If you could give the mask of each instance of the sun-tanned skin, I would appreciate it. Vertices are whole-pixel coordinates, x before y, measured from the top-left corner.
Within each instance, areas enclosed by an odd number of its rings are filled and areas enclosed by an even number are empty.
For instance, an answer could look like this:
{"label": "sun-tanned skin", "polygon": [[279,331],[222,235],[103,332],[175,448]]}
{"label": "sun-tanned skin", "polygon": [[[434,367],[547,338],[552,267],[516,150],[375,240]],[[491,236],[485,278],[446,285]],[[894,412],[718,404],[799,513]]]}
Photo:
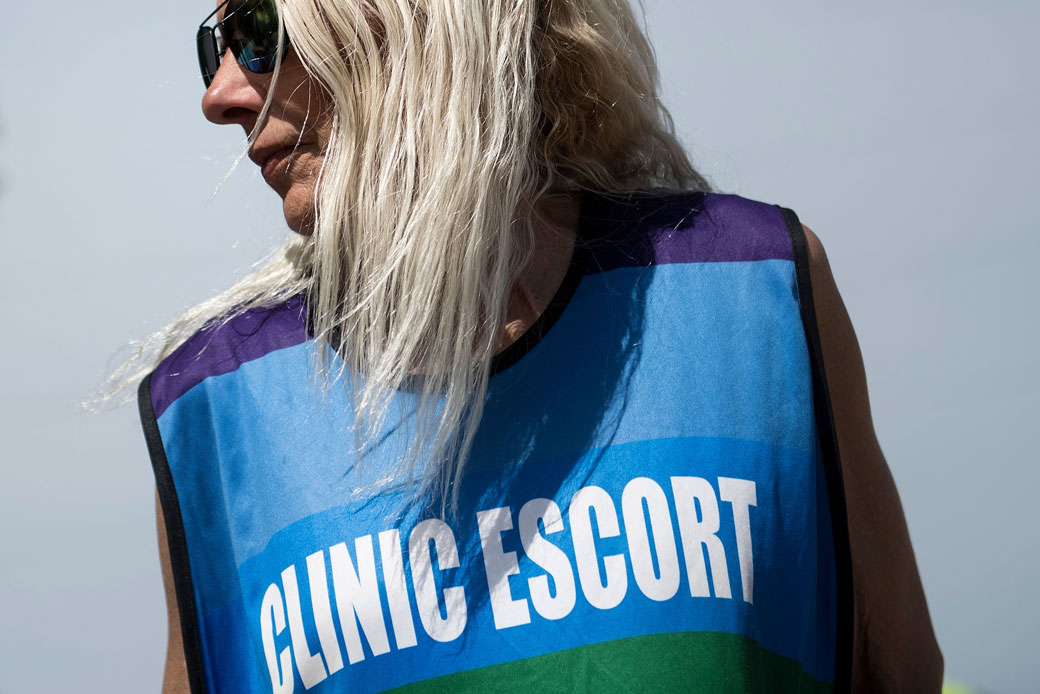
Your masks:
{"label": "sun-tanned skin", "polygon": [[[813,293],[844,476],[855,588],[853,690],[859,692],[939,692],[944,663],[933,632],[898,493],[874,432],[861,353],[849,318],[833,279],[824,250],[816,236],[806,227]],[[311,82],[295,54],[289,50],[275,92],[272,107],[250,154],[269,184],[283,199],[283,209],[289,228],[306,235],[312,231],[315,188],[330,127],[320,88]],[[551,200],[542,211],[544,220],[535,230],[535,246],[532,260],[511,292],[499,349],[516,340],[541,314],[562,282],[574,244],[577,221],[575,200],[564,197]],[[272,77],[243,70],[230,55],[224,60],[203,100],[203,111],[211,122],[241,125],[248,134],[256,124]],[[168,611],[169,637],[163,689],[165,694],[190,692],[163,517],[158,513],[158,540]]]}
{"label": "sun-tanned skin", "polygon": [[[284,58],[267,117],[250,151],[250,159],[260,167],[265,180],[283,199],[283,211],[289,227],[298,233],[309,234],[313,225],[314,192],[331,131],[331,120],[322,89],[310,78],[296,54],[290,49]],[[256,124],[267,96],[272,79],[270,74],[258,74],[247,71],[228,53],[202,98],[202,109],[206,118],[216,124],[240,125],[248,135]]]}

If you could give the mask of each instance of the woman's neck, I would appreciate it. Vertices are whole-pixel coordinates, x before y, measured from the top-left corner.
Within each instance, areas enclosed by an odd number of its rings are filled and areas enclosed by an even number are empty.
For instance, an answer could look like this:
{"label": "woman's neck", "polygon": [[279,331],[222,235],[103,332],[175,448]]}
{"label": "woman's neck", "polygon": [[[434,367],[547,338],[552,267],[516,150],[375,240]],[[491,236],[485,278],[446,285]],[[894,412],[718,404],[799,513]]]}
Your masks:
{"label": "woman's neck", "polygon": [[511,289],[508,299],[505,317],[497,352],[503,351],[523,335],[546,309],[562,283],[570,266],[576,240],[580,214],[580,197],[575,194],[560,194],[546,197],[539,205],[534,216],[533,229],[533,247],[530,259]]}

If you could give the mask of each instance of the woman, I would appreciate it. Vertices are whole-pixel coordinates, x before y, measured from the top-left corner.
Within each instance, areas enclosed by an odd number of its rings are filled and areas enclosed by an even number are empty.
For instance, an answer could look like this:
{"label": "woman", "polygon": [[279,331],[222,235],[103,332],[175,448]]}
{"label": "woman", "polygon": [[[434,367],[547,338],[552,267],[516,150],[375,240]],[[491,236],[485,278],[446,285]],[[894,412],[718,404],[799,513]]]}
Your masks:
{"label": "woman", "polygon": [[207,119],[244,127],[251,157],[279,196],[294,236],[279,259],[159,334],[161,361],[142,383],[140,403],[161,505],[159,531],[170,622],[165,691],[294,691],[531,689],[761,691],[789,690],[937,691],[942,667],[896,491],[872,430],[862,360],[819,240],[788,210],[714,192],[688,162],[657,99],[652,52],[623,0],[228,0],[198,34]]}

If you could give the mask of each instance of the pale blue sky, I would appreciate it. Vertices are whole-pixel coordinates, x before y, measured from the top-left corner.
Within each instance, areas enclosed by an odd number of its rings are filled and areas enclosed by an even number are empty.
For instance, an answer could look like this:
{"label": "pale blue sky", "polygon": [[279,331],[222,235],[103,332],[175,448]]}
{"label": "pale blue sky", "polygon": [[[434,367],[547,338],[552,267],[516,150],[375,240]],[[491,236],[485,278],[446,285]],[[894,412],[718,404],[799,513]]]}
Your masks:
{"label": "pale blue sky", "polygon": [[[995,692],[1035,691],[1035,648],[1040,641],[1040,538],[1033,511],[1040,467],[1032,436],[1040,406],[1037,259],[1040,255],[1040,41],[1040,4],[1030,1],[878,0],[867,5],[803,0],[795,3],[647,0],[649,25],[660,59],[666,100],[699,168],[723,190],[792,207],[823,240],[863,346],[879,436],[899,487],[949,675]],[[243,144],[241,132],[205,123],[198,108],[202,90],[194,52],[194,28],[210,9],[207,3],[86,4],[55,0],[6,7],[0,111],[0,275],[5,348],[0,363],[0,693],[158,690],[165,639],[165,620],[154,535],[151,472],[133,406],[98,416],[81,415],[75,405],[98,384],[115,349],[232,282],[283,234],[280,206],[248,161],[212,200],[211,194]]]}

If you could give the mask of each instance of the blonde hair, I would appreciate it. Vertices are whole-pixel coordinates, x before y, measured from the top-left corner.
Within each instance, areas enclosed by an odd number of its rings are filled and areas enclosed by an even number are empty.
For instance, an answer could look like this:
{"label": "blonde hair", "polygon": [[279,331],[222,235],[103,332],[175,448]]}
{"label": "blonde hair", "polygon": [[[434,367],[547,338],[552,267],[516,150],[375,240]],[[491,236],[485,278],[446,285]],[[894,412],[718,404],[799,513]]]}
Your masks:
{"label": "blonde hair", "polygon": [[420,397],[410,454],[386,482],[408,482],[418,494],[434,493],[452,502],[481,414],[492,360],[502,330],[508,294],[532,252],[532,232],[539,203],[548,193],[591,191],[618,193],[651,189],[709,190],[708,182],[694,170],[678,142],[669,116],[658,99],[658,79],[652,50],[626,0],[279,0],[280,13],[294,49],[330,106],[331,134],[315,196],[314,231],[309,237],[291,238],[277,257],[221,295],[193,309],[148,340],[114,377],[116,384],[135,381],[205,323],[304,292],[308,297],[322,374],[346,375],[355,396],[357,429],[362,441],[381,428],[391,396],[407,383],[417,383]]}

